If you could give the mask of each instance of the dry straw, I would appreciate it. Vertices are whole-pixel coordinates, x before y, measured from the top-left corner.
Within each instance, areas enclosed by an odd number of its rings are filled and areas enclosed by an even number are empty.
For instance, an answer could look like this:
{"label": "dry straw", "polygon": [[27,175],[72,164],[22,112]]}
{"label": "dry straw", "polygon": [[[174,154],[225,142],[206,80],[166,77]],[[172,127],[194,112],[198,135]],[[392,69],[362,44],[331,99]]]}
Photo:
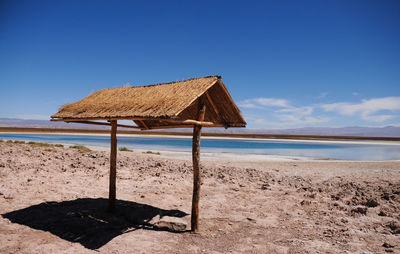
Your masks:
{"label": "dry straw", "polygon": [[98,91],[79,101],[61,107],[58,113],[51,116],[50,118],[67,121],[72,119],[93,120],[127,119],[138,118],[143,118],[142,121],[135,121],[137,125],[145,125],[149,127],[164,126],[172,125],[164,120],[192,120],[197,119],[198,99],[201,98],[205,101],[207,108],[205,121],[210,122],[228,127],[244,127],[246,123],[241,115],[239,110],[230,96],[221,80],[221,76],[209,76],[181,81],[146,86],[128,87],[105,89]]}

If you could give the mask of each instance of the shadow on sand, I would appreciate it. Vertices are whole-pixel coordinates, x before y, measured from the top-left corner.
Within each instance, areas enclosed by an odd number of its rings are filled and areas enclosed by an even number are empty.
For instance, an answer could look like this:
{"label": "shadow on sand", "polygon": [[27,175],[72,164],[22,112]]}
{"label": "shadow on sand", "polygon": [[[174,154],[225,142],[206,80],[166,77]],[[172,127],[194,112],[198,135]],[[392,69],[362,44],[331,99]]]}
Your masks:
{"label": "shadow on sand", "polygon": [[160,230],[181,233],[187,231],[180,231],[167,227],[160,227],[150,223],[151,219],[156,216],[184,217],[188,214],[179,210],[165,210],[148,205],[134,202],[119,200],[116,201],[116,212],[112,214],[106,211],[108,200],[101,198],[95,199],[87,198],[58,202],[46,202],[4,214],[1,215],[12,222],[28,226],[32,228],[49,232],[61,238],[71,242],[77,242],[81,244],[85,247],[93,250],[101,247],[117,236],[137,229]]}

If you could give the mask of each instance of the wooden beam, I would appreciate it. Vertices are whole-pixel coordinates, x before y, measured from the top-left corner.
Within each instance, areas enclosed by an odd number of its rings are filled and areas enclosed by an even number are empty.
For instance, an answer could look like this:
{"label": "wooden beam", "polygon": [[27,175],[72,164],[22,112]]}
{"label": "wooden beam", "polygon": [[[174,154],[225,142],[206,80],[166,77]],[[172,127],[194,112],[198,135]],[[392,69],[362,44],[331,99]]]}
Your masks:
{"label": "wooden beam", "polygon": [[[173,123],[173,126],[169,125],[153,126],[150,127],[146,125],[147,129],[179,128],[183,128],[192,127],[195,125],[199,125],[203,127],[227,127],[224,125],[210,122],[195,120],[187,119],[189,120],[176,120],[172,119],[154,118],[135,118],[129,119],[125,118],[113,119],[111,120],[103,118],[101,119],[93,119],[89,120],[83,119],[51,119],[51,121],[64,121],[70,123],[70,122],[87,124],[110,125],[109,123],[99,122],[94,122],[90,120],[105,120],[109,121],[118,120],[130,120],[143,122],[144,120],[155,121],[159,121],[169,123]],[[140,127],[127,125],[118,124],[117,126],[120,127],[140,129],[145,129]],[[229,127],[236,127],[230,124]],[[237,127],[243,127],[241,125]]]}
{"label": "wooden beam", "polygon": [[110,168],[109,189],[109,205],[108,207],[110,212],[114,213],[115,212],[116,190],[116,168],[117,146],[117,139],[116,135],[117,131],[117,122],[118,121],[114,120],[110,122],[111,124],[111,137],[110,158]]}
{"label": "wooden beam", "polygon": [[211,96],[210,96],[208,91],[205,92],[207,93],[205,93],[208,100],[214,110],[221,120],[224,125],[225,128],[227,128],[227,121],[225,119],[220,113],[218,109],[212,99]]}
{"label": "wooden beam", "polygon": [[[157,126],[156,126],[149,128],[153,130],[158,129],[164,129],[181,128],[193,128],[194,125],[193,124],[187,125],[173,125]],[[202,125],[202,127],[224,127],[224,125],[220,124],[216,124],[212,125]]]}
{"label": "wooden beam", "polygon": [[[181,128],[190,128],[194,127],[193,123],[192,125],[174,125],[156,126],[152,127],[148,130],[166,129]],[[218,128],[216,127],[221,128],[221,127],[225,128],[225,125],[219,124],[216,124],[212,125],[199,125],[203,127]],[[227,126],[230,128],[241,128],[246,126],[244,125],[231,125],[231,124]]]}
{"label": "wooden beam", "polygon": [[[191,232],[198,232],[199,214],[199,209],[200,189],[201,183],[200,160],[200,145],[201,131],[202,125],[195,125],[193,131],[192,151],[193,171],[193,193],[192,200],[191,223]],[[204,119],[206,108],[204,103],[200,103],[199,107],[198,118],[198,122],[202,122]]]}
{"label": "wooden beam", "polygon": [[[49,121],[54,121],[75,122],[82,122],[80,123],[86,122],[90,122],[93,120],[104,120],[108,121],[117,120],[136,120],[140,121],[147,120],[154,121],[169,122],[183,124],[192,124],[205,126],[206,125],[212,125],[216,124],[212,122],[207,122],[195,120],[187,119],[189,120],[179,120],[160,118],[94,118],[86,119],[72,118],[69,118],[65,119],[52,119]],[[94,123],[96,122],[91,122]]]}
{"label": "wooden beam", "polygon": [[175,120],[166,119],[162,120],[159,121],[161,121],[174,123],[181,124],[185,124],[198,125],[203,126],[214,125],[216,124],[212,122],[208,122],[196,120]]}
{"label": "wooden beam", "polygon": [[219,115],[219,111],[213,101],[208,92],[207,90],[206,93],[205,93],[208,100],[215,112]]}
{"label": "wooden beam", "polygon": [[[110,123],[102,122],[85,121],[72,121],[71,122],[75,123],[88,124],[96,125],[100,125],[111,126],[111,124]],[[137,126],[125,125],[121,124],[117,124],[118,127],[131,128],[139,129],[141,128]],[[66,121],[67,123],[71,123],[70,122],[70,121]]]}
{"label": "wooden beam", "polygon": [[[145,123],[143,120],[138,120],[143,126],[145,130],[148,130],[149,128]],[[144,129],[142,128],[141,128],[142,130]]]}
{"label": "wooden beam", "polygon": [[53,118],[49,120],[52,121],[60,121],[71,122],[84,121],[103,120],[109,120],[107,121],[116,120],[153,120],[156,118],[152,118],[134,117],[117,117],[119,118],[111,117],[91,117],[87,118]]}

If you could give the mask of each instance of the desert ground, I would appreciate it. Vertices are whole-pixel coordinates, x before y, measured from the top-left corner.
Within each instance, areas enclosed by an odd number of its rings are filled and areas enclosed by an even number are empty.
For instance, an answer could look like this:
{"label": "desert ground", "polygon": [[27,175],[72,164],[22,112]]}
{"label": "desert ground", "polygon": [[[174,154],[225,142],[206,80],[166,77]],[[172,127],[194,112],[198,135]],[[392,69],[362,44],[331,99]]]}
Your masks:
{"label": "desert ground", "polygon": [[107,205],[109,174],[109,152],[100,149],[89,151],[73,148],[9,142],[2,141],[0,145],[0,253],[389,253],[400,253],[400,161],[369,162],[329,160],[247,161],[231,159],[224,161],[202,161],[202,180],[200,206],[200,233],[189,233],[192,190],[192,169],[190,160],[165,157],[161,155],[138,152],[118,152],[117,163],[117,210],[115,214],[107,213]]}

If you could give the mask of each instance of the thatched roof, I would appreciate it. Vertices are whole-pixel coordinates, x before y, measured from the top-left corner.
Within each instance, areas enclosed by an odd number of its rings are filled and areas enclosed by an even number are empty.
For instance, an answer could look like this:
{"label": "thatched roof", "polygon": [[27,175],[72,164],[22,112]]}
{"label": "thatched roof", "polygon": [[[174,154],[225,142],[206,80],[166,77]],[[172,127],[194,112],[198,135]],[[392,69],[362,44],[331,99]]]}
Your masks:
{"label": "thatched roof", "polygon": [[154,85],[105,89],[100,90],[79,101],[61,107],[57,113],[51,116],[52,120],[71,121],[110,120],[129,119],[134,120],[137,125],[144,129],[150,129],[154,127],[165,127],[175,125],[166,120],[182,121],[185,120],[197,120],[199,100],[206,104],[206,111],[204,121],[227,127],[245,127],[246,123],[221,80],[221,76],[211,76]]}

